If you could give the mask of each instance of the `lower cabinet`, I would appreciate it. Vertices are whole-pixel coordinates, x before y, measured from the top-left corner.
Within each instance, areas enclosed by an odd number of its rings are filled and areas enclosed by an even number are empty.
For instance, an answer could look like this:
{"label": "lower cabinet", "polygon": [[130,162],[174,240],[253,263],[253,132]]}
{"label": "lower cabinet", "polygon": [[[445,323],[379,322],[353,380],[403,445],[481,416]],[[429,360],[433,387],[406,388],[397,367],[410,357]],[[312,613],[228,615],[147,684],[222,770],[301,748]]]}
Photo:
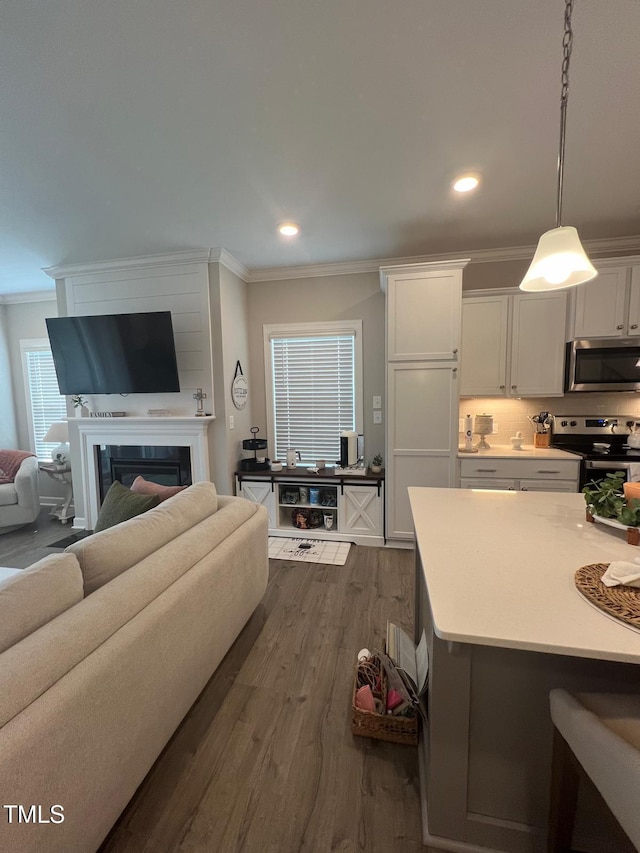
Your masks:
{"label": "lower cabinet", "polygon": [[380,477],[323,477],[266,473],[262,476],[242,473],[236,475],[236,494],[254,502],[265,505],[269,514],[269,535],[326,540],[347,541],[362,545],[384,545],[384,480]]}
{"label": "lower cabinet", "polygon": [[570,460],[527,458],[522,459],[487,457],[477,457],[473,459],[460,459],[460,487],[476,489],[537,491],[554,492],[578,492],[580,459]]}

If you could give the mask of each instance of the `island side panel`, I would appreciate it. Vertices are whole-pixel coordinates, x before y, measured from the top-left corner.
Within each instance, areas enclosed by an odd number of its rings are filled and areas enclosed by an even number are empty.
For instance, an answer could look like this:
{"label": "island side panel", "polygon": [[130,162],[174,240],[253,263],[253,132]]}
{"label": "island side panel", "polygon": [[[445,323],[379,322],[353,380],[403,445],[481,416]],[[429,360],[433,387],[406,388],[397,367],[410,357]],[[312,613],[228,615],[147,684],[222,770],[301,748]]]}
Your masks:
{"label": "island side panel", "polygon": [[[636,665],[442,641],[435,635],[420,552],[416,549],[416,641],[426,630],[430,660],[428,704],[429,724],[423,730],[419,747],[424,774],[421,787],[425,842],[437,847],[437,839],[474,845],[480,849],[508,851],[512,853],[543,853],[545,847],[552,736],[552,726],[548,706],[548,694],[551,687],[562,686],[575,690],[634,692],[640,675]],[[624,853],[610,829],[611,824],[600,802],[592,799],[578,813],[576,836],[584,848],[599,853]]]}

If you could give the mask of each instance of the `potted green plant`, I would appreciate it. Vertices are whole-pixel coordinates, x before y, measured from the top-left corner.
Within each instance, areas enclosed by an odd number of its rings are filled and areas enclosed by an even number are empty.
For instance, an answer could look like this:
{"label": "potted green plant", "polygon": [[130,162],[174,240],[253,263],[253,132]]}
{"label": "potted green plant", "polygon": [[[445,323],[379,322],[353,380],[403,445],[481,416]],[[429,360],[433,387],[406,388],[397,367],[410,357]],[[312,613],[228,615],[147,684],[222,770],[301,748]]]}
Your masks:
{"label": "potted green plant", "polygon": [[[621,471],[607,474],[602,480],[589,482],[582,490],[587,506],[587,520],[592,521],[596,519],[609,519],[627,528],[640,528],[640,500],[634,498],[629,501],[624,497],[623,486],[625,479],[625,473]],[[637,545],[640,538],[636,530],[632,542],[628,535],[628,541]],[[629,530],[629,534],[635,532]]]}
{"label": "potted green plant", "polygon": [[89,414],[89,410],[86,405],[86,401],[82,395],[72,395],[71,398],[72,403],[76,412],[76,416],[87,417]]}
{"label": "potted green plant", "polygon": [[382,470],[383,458],[381,454],[377,453],[372,459],[370,469],[372,473],[380,473]]}

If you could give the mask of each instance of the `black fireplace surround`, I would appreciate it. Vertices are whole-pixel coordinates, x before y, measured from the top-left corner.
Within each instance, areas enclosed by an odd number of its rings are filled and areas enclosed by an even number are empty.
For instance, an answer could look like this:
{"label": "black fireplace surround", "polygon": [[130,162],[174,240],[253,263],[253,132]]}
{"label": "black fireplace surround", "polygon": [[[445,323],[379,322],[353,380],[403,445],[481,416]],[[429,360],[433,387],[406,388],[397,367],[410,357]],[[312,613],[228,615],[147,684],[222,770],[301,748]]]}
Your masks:
{"label": "black fireplace surround", "polygon": [[129,488],[139,474],[146,479],[163,485],[174,486],[191,484],[191,463],[189,447],[179,446],[149,446],[103,445],[96,447],[96,456],[101,504],[110,486],[116,479]]}

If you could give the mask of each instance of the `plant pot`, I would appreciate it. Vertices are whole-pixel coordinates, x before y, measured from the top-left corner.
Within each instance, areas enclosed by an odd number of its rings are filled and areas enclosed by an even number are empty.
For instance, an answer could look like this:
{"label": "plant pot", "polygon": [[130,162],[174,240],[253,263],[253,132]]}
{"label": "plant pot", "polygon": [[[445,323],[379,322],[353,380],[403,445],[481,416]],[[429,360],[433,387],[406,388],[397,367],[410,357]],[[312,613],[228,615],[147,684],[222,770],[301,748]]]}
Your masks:
{"label": "plant pot", "polygon": [[371,465],[370,467],[371,473],[377,474],[381,473],[382,469],[382,466],[378,465]]}

